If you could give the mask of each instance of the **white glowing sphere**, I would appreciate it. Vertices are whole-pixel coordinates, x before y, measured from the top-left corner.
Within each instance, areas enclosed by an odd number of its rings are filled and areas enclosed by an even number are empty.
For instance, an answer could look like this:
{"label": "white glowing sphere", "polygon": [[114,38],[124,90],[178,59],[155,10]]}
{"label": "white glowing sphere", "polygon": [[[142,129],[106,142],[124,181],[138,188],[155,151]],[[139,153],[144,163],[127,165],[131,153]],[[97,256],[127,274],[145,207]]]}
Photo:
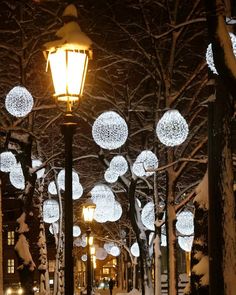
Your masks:
{"label": "white glowing sphere", "polygon": [[0,170],[3,172],[10,172],[13,167],[17,164],[16,159],[13,153],[8,151],[6,152],[2,152],[0,155]]}
{"label": "white glowing sphere", "polygon": [[57,221],[58,221],[59,217],[59,205],[57,201],[52,199],[48,199],[43,202],[43,219],[45,223],[53,223]]}
{"label": "white glowing sphere", "polygon": [[97,205],[103,204],[107,202],[113,202],[115,198],[115,197],[112,191],[108,186],[101,184],[100,185],[93,186],[95,187],[91,190],[91,198],[94,204],[95,203]]}
{"label": "white glowing sphere", "polygon": [[109,168],[105,171],[104,175],[104,179],[109,183],[115,183],[118,179],[119,175],[118,173],[114,171]]}
{"label": "white glowing sphere", "polygon": [[21,165],[22,164],[18,163],[10,169],[13,169],[10,172],[9,178],[11,183],[15,188],[23,190],[25,187],[25,180],[21,166]]}
{"label": "white glowing sphere", "polygon": [[181,234],[186,235],[192,235],[194,231],[194,217],[192,212],[188,211],[181,211],[177,216],[176,228]]}
{"label": "white glowing sphere", "polygon": [[[65,190],[65,169],[62,169],[58,174],[57,178],[57,182],[60,189]],[[72,186],[75,182],[75,184],[79,182],[79,175],[74,171],[72,171]]]}
{"label": "white glowing sphere", "polygon": [[59,226],[58,222],[56,222],[52,223],[49,227],[49,232],[54,235],[54,234],[58,234],[59,230]]}
{"label": "white glowing sphere", "polygon": [[81,246],[81,240],[82,242],[81,238],[76,238],[75,240],[74,238],[73,244],[74,246],[79,247]]}
{"label": "white glowing sphere", "polygon": [[130,249],[132,255],[136,257],[139,257],[140,255],[140,251],[139,246],[137,242],[133,243],[133,244]]}
{"label": "white glowing sphere", "polygon": [[141,152],[136,159],[133,165],[132,170],[135,175],[141,177],[146,176],[146,177],[150,176],[154,174],[154,172],[149,171],[149,172],[146,170],[156,170],[154,169],[158,168],[158,160],[156,156],[152,151],[148,150],[145,150]]}
{"label": "white glowing sphere", "polygon": [[34,103],[33,98],[29,91],[24,87],[19,86],[15,86],[17,87],[12,88],[6,96],[5,103],[6,108],[8,112],[12,115],[16,117],[23,117],[30,113],[31,109],[32,111],[33,103]]}
{"label": "white glowing sphere", "polygon": [[54,181],[51,181],[48,186],[48,192],[53,195],[56,195],[57,193],[56,185]]}
{"label": "white glowing sphere", "polygon": [[109,254],[116,257],[120,255],[120,248],[116,245],[115,245],[110,249],[110,253]]}
{"label": "white glowing sphere", "polygon": [[113,158],[110,163],[110,168],[113,172],[114,171],[120,176],[124,175],[127,172],[128,168],[128,164],[126,159],[122,156],[119,155],[114,157]]}
{"label": "white glowing sphere", "polygon": [[[207,48],[206,55],[206,61],[208,65],[208,66],[213,73],[218,75],[218,73],[215,67],[213,55],[212,48],[212,44],[210,43]],[[232,45],[234,55],[236,56],[236,36],[232,33],[231,32],[229,33]]]}
{"label": "white glowing sphere", "polygon": [[100,115],[95,121],[92,128],[92,135],[95,142],[101,147],[109,150],[116,149],[120,147],[126,142],[128,135],[128,129],[127,125],[125,121],[120,115],[113,111],[108,111],[110,112],[105,112]]}
{"label": "white glowing sphere", "polygon": [[[42,161],[37,159],[33,159],[32,162],[32,167],[35,168],[40,167],[42,165]],[[37,179],[42,178],[44,174],[45,170],[45,168],[42,168],[36,172],[37,176]]]}
{"label": "white glowing sphere", "polygon": [[178,243],[181,249],[182,249],[187,252],[191,252],[193,241],[194,236],[193,238],[193,236],[185,237],[183,237],[179,236],[178,239]]}
{"label": "white glowing sphere", "polygon": [[144,226],[148,228],[149,230],[154,231],[155,229],[154,224],[155,220],[154,207],[154,203],[152,202],[148,202],[143,208],[141,214],[141,220]]}
{"label": "white glowing sphere", "polygon": [[122,214],[122,207],[120,203],[116,201],[115,201],[112,206],[110,212],[108,220],[112,222],[114,222],[120,219]]}
{"label": "white glowing sphere", "polygon": [[95,221],[97,221],[99,223],[104,223],[108,221],[108,217],[107,214],[108,212],[107,207],[99,206],[101,207],[97,206],[96,207],[94,211],[94,217],[93,217]]}
{"label": "white glowing sphere", "polygon": [[73,227],[73,237],[77,237],[80,236],[81,232],[81,230],[79,226],[75,225]]}
{"label": "white glowing sphere", "polygon": [[87,262],[87,256],[88,255],[84,254],[81,256],[81,260],[85,262],[86,260]]}
{"label": "white glowing sphere", "polygon": [[110,252],[113,246],[115,246],[114,242],[108,242],[103,244],[105,245],[103,246],[107,253],[110,254]]}
{"label": "white glowing sphere", "polygon": [[96,249],[96,259],[101,260],[102,260],[106,259],[107,255],[108,254],[104,248],[99,247],[99,248]]}
{"label": "white glowing sphere", "polygon": [[73,182],[72,185],[72,196],[73,200],[77,200],[78,199],[82,196],[83,192],[83,188],[81,184],[77,181],[75,182]]}
{"label": "white glowing sphere", "polygon": [[189,131],[187,122],[179,112],[178,110],[167,110],[157,124],[156,129],[156,133],[158,138],[164,145],[173,147],[181,144],[186,140]]}

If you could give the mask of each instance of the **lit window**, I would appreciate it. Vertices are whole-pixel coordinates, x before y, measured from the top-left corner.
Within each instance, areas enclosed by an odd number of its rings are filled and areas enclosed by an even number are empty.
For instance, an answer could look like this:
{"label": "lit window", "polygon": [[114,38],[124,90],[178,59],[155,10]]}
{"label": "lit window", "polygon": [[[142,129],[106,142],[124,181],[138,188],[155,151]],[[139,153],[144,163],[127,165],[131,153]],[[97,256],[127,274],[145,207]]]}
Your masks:
{"label": "lit window", "polygon": [[103,268],[103,274],[108,275],[109,275],[109,268]]}
{"label": "lit window", "polygon": [[7,270],[8,274],[13,274],[14,272],[14,259],[8,259],[7,262]]}
{"label": "lit window", "polygon": [[15,232],[13,231],[9,231],[8,234],[8,240],[7,238],[8,243],[7,241],[8,245],[14,245],[15,239],[14,241],[15,236]]}
{"label": "lit window", "polygon": [[55,260],[49,260],[48,265],[49,263],[49,272],[54,272],[55,270]]}

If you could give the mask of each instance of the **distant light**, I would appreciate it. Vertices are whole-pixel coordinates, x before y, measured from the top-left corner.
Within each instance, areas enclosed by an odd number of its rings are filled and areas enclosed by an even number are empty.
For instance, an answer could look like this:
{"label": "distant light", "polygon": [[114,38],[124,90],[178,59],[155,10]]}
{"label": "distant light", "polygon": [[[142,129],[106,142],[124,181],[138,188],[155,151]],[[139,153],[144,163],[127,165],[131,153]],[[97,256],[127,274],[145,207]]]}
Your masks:
{"label": "distant light", "polygon": [[92,128],[92,135],[95,142],[101,147],[105,149],[111,150],[116,149],[120,147],[126,142],[128,135],[128,129],[127,125],[125,121],[120,115],[113,111],[108,111],[110,112],[105,112],[100,115],[95,121]]}
{"label": "distant light", "polygon": [[8,112],[12,115],[16,117],[23,117],[29,114],[32,109],[33,105],[33,98],[29,91],[24,87],[19,86],[15,86],[17,87],[12,88],[7,95],[5,101],[5,105]]}
{"label": "distant light", "polygon": [[9,151],[5,151],[7,152],[2,152],[0,155],[0,170],[3,172],[10,172],[13,167],[17,164],[16,159],[13,153]]}
{"label": "distant light", "polygon": [[50,285],[53,285],[54,281],[53,279],[50,279],[49,282]]}
{"label": "distant light", "polygon": [[187,122],[179,112],[178,110],[171,109],[164,113],[164,114],[157,124],[156,129],[156,133],[159,140],[160,140],[162,144],[173,147],[181,144],[186,140],[189,131]]}
{"label": "distant light", "polygon": [[6,291],[6,294],[9,295],[13,294],[13,292],[12,288],[9,287]]}
{"label": "distant light", "polygon": [[130,249],[132,255],[136,257],[139,257],[140,255],[140,251],[139,246],[137,242],[133,243]]}
{"label": "distant light", "polygon": [[19,295],[23,294],[24,292],[23,288],[19,288],[17,292]]}

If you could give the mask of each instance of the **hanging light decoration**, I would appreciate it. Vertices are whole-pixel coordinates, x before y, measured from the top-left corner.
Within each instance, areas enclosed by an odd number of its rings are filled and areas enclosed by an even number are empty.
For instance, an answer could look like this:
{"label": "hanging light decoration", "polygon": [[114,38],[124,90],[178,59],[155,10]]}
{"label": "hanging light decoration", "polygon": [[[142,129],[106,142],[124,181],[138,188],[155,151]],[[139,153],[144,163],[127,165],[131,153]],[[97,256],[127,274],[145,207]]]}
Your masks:
{"label": "hanging light decoration", "polygon": [[101,147],[105,149],[111,150],[116,149],[120,147],[126,142],[128,135],[128,129],[127,125],[125,121],[120,115],[113,111],[108,111],[110,112],[105,112],[100,115],[95,121],[92,128],[92,135],[95,142]]}
{"label": "hanging light decoration", "polygon": [[29,91],[24,87],[19,86],[15,86],[17,87],[12,88],[6,96],[5,103],[6,108],[8,112],[12,115],[16,117],[23,117],[29,114],[32,109],[33,105],[33,98]]}
{"label": "hanging light decoration", "polygon": [[17,163],[12,169],[10,172],[9,178],[11,183],[15,188],[23,190],[25,187],[25,179],[23,173],[22,168],[20,163]]}
{"label": "hanging light decoration", "polygon": [[110,250],[110,255],[115,256],[116,257],[120,255],[120,248],[116,245],[114,245]]}
{"label": "hanging light decoration", "polygon": [[81,184],[79,183],[81,182],[75,181],[77,182],[73,182],[72,187],[72,196],[73,200],[77,200],[78,199],[82,196],[83,192],[83,188]]}
{"label": "hanging light decoration", "polygon": [[113,172],[114,171],[120,176],[124,175],[127,172],[128,168],[128,164],[126,160],[123,156],[118,155],[118,156],[113,157],[113,158],[110,163],[110,168]]}
{"label": "hanging light decoration", "polygon": [[192,212],[188,211],[183,211],[179,213],[177,217],[176,228],[181,234],[186,235],[192,235],[194,231],[194,217]]}
{"label": "hanging light decoration", "polygon": [[[57,182],[60,189],[65,190],[65,169],[62,169],[58,174],[57,178]],[[76,185],[79,181],[79,177],[78,173],[77,173],[74,171],[72,171],[72,185]]]}
{"label": "hanging light decoration", "polygon": [[111,208],[111,212],[109,216],[108,221],[113,222],[114,222],[120,219],[122,214],[122,207],[120,203],[116,201],[115,201],[112,206]]}
{"label": "hanging light decoration", "polygon": [[57,195],[57,191],[55,182],[53,181],[51,181],[48,186],[48,192],[53,195]]}
{"label": "hanging light decoration", "polygon": [[182,249],[187,252],[191,252],[193,241],[194,236],[193,238],[193,236],[185,237],[183,237],[179,236],[178,239],[178,243],[181,249]]}
{"label": "hanging light decoration", "polygon": [[[32,167],[35,168],[40,167],[42,165],[42,161],[38,159],[33,159],[32,162]],[[37,176],[37,179],[39,179],[43,177],[45,170],[45,168],[42,168],[36,172]]]}
{"label": "hanging light decoration", "polygon": [[110,253],[110,252],[113,246],[115,246],[115,243],[113,242],[106,242],[108,243],[104,243],[103,249],[104,248],[109,255]]}
{"label": "hanging light decoration", "polygon": [[146,176],[146,177],[150,176],[154,174],[154,172],[149,172],[145,170],[154,170],[158,168],[158,160],[156,156],[152,151],[148,150],[144,150],[139,154],[134,163],[132,169],[133,172],[136,176],[141,177]]}
{"label": "hanging light decoration", "polygon": [[102,260],[106,259],[107,255],[108,254],[104,248],[99,247],[99,248],[96,249],[96,259],[101,260]]}
{"label": "hanging light decoration", "polygon": [[81,256],[81,260],[85,262],[87,261],[87,256],[88,255],[84,254]]}
{"label": "hanging light decoration", "polygon": [[119,174],[115,171],[109,168],[105,171],[104,175],[104,179],[109,183],[114,183],[118,180]]}
{"label": "hanging light decoration", "polygon": [[186,140],[189,131],[187,122],[179,112],[178,110],[167,110],[157,124],[156,129],[156,133],[158,138],[164,145],[173,147],[181,144]]}
{"label": "hanging light decoration", "polygon": [[154,224],[155,220],[154,209],[154,203],[152,202],[148,202],[143,208],[141,214],[141,220],[145,227],[146,226],[149,230],[154,231],[155,229]]}
{"label": "hanging light decoration", "polygon": [[54,235],[59,233],[59,226],[58,222],[56,222],[52,223],[49,227],[49,232]]}
{"label": "hanging light decoration", "polygon": [[137,242],[133,243],[133,244],[130,249],[132,255],[136,257],[139,257],[140,255],[140,251],[139,246]]}
{"label": "hanging light decoration", "polygon": [[57,201],[52,199],[48,199],[43,202],[43,219],[45,223],[53,223],[57,221],[58,221],[59,217],[59,205]]}
{"label": "hanging light decoration", "polygon": [[94,203],[99,206],[101,204],[108,202],[113,202],[115,198],[115,197],[112,191],[108,186],[101,184],[95,186],[94,187],[91,191],[91,198]]}
{"label": "hanging light decoration", "polygon": [[[206,61],[208,65],[208,66],[213,73],[218,75],[218,73],[215,67],[213,55],[212,48],[212,44],[210,43],[207,48],[206,55]],[[232,33],[231,32],[229,33],[233,49],[233,52],[236,57],[236,36]]]}
{"label": "hanging light decoration", "polygon": [[2,152],[0,155],[0,170],[3,172],[10,172],[13,167],[17,164],[16,159],[13,153],[9,151],[5,151],[7,152]]}
{"label": "hanging light decoration", "polygon": [[77,237],[80,236],[81,232],[81,230],[79,226],[78,225],[74,225],[73,228],[73,237]]}

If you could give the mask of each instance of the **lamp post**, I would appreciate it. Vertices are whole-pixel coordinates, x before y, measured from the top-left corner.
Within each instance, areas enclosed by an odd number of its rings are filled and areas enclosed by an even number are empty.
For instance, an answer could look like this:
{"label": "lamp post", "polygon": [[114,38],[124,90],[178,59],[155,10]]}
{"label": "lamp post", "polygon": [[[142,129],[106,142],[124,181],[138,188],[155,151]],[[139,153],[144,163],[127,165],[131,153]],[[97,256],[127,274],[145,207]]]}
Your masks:
{"label": "lamp post", "polygon": [[[92,244],[92,240],[90,235],[91,233],[91,229],[89,225],[86,231],[87,239],[87,281],[87,295],[91,295],[92,291],[92,282],[91,277],[92,279],[91,270],[91,256],[90,247]],[[83,211],[84,221],[90,223],[93,221],[93,217],[95,208],[96,207],[94,203],[89,199],[85,205],[83,207]]]}
{"label": "lamp post", "polygon": [[64,286],[66,295],[74,295],[73,255],[73,212],[72,189],[72,149],[73,137],[77,124],[72,112],[74,107],[81,97],[83,93],[84,84],[87,71],[88,60],[92,55],[90,47],[92,42],[81,30],[76,20],[78,16],[76,7],[71,4],[65,10],[63,14],[65,22],[62,28],[57,31],[56,36],[62,38],[45,44],[45,54],[51,70],[52,78],[55,91],[56,104],[60,107],[60,103],[66,104],[64,115],[64,121],[61,126],[61,130],[64,137],[65,149],[65,182],[64,205],[64,233],[65,237],[64,264]]}

